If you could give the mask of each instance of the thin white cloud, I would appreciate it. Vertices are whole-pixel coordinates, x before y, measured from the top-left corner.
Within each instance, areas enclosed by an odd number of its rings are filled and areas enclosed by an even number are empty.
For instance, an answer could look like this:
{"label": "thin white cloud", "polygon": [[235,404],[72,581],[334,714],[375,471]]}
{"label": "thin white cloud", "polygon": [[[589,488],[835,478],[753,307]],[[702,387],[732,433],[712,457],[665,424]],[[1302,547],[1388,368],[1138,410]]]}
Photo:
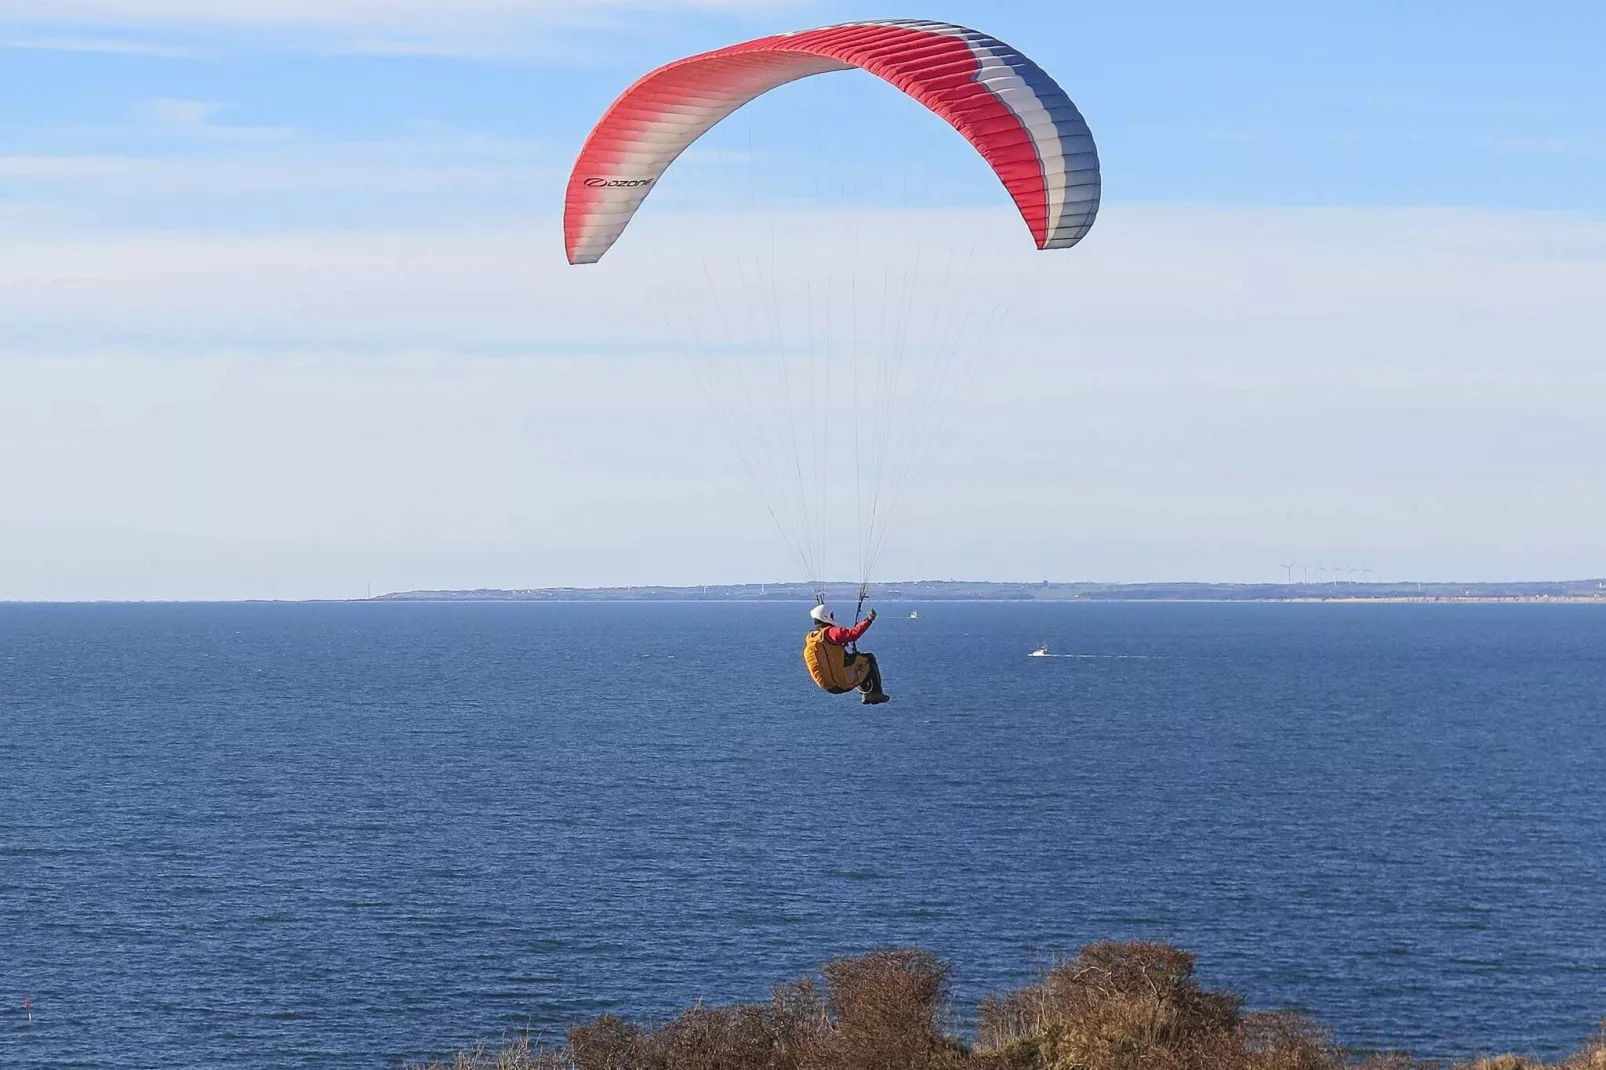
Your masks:
{"label": "thin white cloud", "polygon": [[205,139],[210,141],[243,142],[281,141],[293,138],[294,132],[288,128],[259,126],[230,123],[221,119],[226,110],[224,105],[216,102],[173,98],[155,98],[141,103],[136,109],[137,116],[157,133],[168,136]]}
{"label": "thin white cloud", "polygon": [[[88,187],[122,196],[160,199],[186,195],[229,196],[309,192],[377,194],[480,189],[491,185],[514,186],[553,181],[560,168],[541,159],[532,147],[509,147],[503,155],[480,163],[445,161],[419,156],[416,145],[377,144],[298,152],[251,153],[195,159],[107,154],[53,155],[0,155],[0,178],[28,181],[52,195],[65,195],[72,187]],[[278,128],[227,127],[207,131],[208,136],[249,145],[292,141],[295,132]]]}
{"label": "thin white cloud", "polygon": [[0,16],[18,21],[112,25],[166,24],[233,25],[268,27],[318,26],[327,27],[364,27],[384,31],[401,27],[448,28],[470,22],[582,21],[604,12],[627,10],[731,10],[780,6],[772,0],[229,0],[224,4],[211,0],[53,0],[45,14],[36,0],[0,0]]}
{"label": "thin white cloud", "polygon": [[99,37],[53,36],[0,40],[0,49],[121,55],[181,59],[199,59],[207,57],[204,52],[174,45],[148,41]]}
{"label": "thin white cloud", "polygon": [[[999,241],[978,251],[973,273],[983,301],[1011,297],[1014,323],[1049,338],[1070,309],[1084,329],[1156,332],[1184,324],[1215,324],[1225,334],[1283,321],[1343,323],[1347,332],[1362,332],[1401,316],[1463,336],[1466,322],[1516,323],[1545,338],[1581,321],[1599,322],[1599,294],[1606,290],[1606,222],[1565,214],[1432,210],[1249,210],[1111,205],[1097,235],[1073,255],[1022,255],[1015,222],[1000,216]],[[479,336],[513,347],[563,337],[621,343],[660,333],[662,305],[704,285],[674,268],[662,250],[713,250],[737,241],[740,225],[661,212],[642,218],[602,266],[573,270],[562,263],[557,220],[504,221],[493,227],[257,234],[192,232],[15,234],[0,246],[0,309],[18,316],[93,308],[162,315],[176,306],[222,320],[243,311],[306,303],[300,334],[321,329],[318,293],[339,293],[335,314],[352,313],[377,343],[404,339],[422,322],[475,324]],[[806,216],[774,225],[781,241],[807,241],[820,264],[842,256],[837,233]],[[65,174],[96,161],[0,160],[0,174]],[[904,215],[909,233],[972,225],[973,214]],[[863,224],[840,223],[862,235],[887,233],[870,215]],[[619,291],[643,295],[637,306],[608,309]],[[1334,343],[1318,335],[1299,344],[1329,350]],[[1467,351],[1488,352],[1484,341]]]}
{"label": "thin white cloud", "polygon": [[[708,388],[663,341],[663,314],[699,297],[701,282],[669,271],[658,248],[731,240],[706,222],[664,211],[645,218],[600,268],[564,266],[553,219],[489,228],[255,234],[10,233],[0,243],[0,463],[14,474],[1,527],[0,597],[316,595],[402,587],[760,579],[787,575],[786,560],[707,409]],[[969,283],[982,303],[1008,295],[1013,309],[963,400],[964,437],[936,443],[928,483],[885,570],[901,575],[1274,578],[1279,560],[1362,561],[1390,577],[1548,575],[1590,571],[1606,515],[1606,374],[1597,357],[1606,279],[1606,222],[1581,216],[1468,211],[1248,210],[1112,205],[1090,241],[1070,255],[1016,253],[1018,220],[1004,220],[1011,241],[982,249]],[[838,237],[805,219],[816,257],[841,257]],[[929,216],[925,225],[965,225],[965,218]],[[527,493],[537,465],[546,490]]]}
{"label": "thin white cloud", "polygon": [[[456,58],[513,58],[583,64],[603,58],[582,34],[562,32],[627,26],[642,14],[695,12],[733,14],[764,9],[805,6],[808,0],[228,0],[55,0],[46,14],[31,0],[0,0],[0,19],[54,31],[67,26],[131,30],[236,31],[261,34],[275,46],[344,54],[440,56]],[[72,40],[53,32],[32,40]],[[150,54],[167,54],[168,48],[158,44]]]}
{"label": "thin white cloud", "polygon": [[222,107],[214,102],[160,98],[145,102],[139,109],[144,116],[161,124],[188,128],[209,126]]}

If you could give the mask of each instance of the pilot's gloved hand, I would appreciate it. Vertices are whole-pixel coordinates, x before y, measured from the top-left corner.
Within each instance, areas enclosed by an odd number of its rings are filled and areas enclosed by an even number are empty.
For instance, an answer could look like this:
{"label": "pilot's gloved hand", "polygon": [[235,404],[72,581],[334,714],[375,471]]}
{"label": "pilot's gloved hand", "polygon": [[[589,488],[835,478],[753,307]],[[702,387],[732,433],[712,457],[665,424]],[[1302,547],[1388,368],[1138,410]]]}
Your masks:
{"label": "pilot's gloved hand", "polygon": [[876,617],[876,610],[872,608],[867,613],[865,619],[868,621],[873,621]]}

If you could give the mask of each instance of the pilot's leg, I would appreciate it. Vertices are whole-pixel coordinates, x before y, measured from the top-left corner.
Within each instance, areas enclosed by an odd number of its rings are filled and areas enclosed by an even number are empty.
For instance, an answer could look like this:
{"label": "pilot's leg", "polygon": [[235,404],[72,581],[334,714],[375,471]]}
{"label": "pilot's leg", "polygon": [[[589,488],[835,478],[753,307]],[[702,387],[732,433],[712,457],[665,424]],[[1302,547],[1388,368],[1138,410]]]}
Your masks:
{"label": "pilot's leg", "polygon": [[860,652],[858,657],[868,663],[868,669],[859,687],[864,696],[862,701],[869,705],[885,700],[878,662],[873,654]]}

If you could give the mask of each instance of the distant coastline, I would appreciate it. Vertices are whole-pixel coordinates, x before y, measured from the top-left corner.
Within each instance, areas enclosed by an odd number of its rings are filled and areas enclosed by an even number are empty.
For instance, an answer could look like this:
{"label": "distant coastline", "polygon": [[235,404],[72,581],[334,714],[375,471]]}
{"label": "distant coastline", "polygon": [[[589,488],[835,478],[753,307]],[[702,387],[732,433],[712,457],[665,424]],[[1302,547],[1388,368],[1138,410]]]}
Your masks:
{"label": "distant coastline", "polygon": [[[1606,579],[1491,583],[1343,582],[1278,584],[1038,582],[903,581],[873,584],[871,596],[876,603],[983,601],[1012,602],[1240,602],[1413,603],[1559,603],[1606,604]],[[816,588],[806,583],[571,588],[551,588],[408,591],[375,596],[372,601],[451,602],[471,601],[608,602],[723,602],[812,601]],[[828,599],[842,604],[858,601],[857,584],[831,583],[824,589]]]}

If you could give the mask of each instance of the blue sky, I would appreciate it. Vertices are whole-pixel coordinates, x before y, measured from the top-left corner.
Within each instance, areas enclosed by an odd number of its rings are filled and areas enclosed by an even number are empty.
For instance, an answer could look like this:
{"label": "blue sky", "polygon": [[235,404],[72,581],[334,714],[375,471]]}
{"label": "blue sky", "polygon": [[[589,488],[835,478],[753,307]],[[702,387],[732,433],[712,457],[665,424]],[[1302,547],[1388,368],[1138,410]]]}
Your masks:
{"label": "blue sky", "polygon": [[[1104,159],[1107,211],[1093,237],[1048,276],[1016,277],[1007,263],[985,284],[1039,293],[1039,305],[1081,315],[1071,355],[1052,315],[1026,314],[968,419],[1013,471],[1022,455],[1050,461],[1032,480],[1006,477],[962,452],[939,458],[932,488],[886,567],[901,576],[1270,579],[1285,561],[1366,564],[1393,578],[1596,574],[1606,475],[1600,348],[1606,236],[1606,72],[1598,60],[1606,13],[1601,4],[1167,4],[931,3],[915,11],[832,3],[550,3],[545,0],[64,0],[41,22],[38,3],[0,0],[0,458],[14,474],[0,597],[331,596],[394,587],[764,579],[789,573],[737,471],[664,462],[662,441],[717,455],[718,438],[695,418],[658,422],[676,378],[655,346],[562,268],[555,216],[566,167],[591,121],[635,74],[681,54],[772,31],[864,17],[915,15],[972,24],[1012,42],[1057,76],[1089,117]],[[866,92],[857,136],[887,123],[898,136],[858,141],[866,171],[966,176],[957,209],[997,196],[945,129],[901,131],[904,102]],[[514,492],[552,455],[565,457],[561,516]],[[851,82],[827,112],[834,124],[859,105]],[[799,119],[795,145],[820,144],[833,132]],[[462,495],[476,499],[452,515],[418,503]],[[794,114],[781,99],[749,122]],[[654,509],[652,532],[629,520]]]}
{"label": "blue sky", "polygon": [[[1066,83],[1096,125],[1115,195],[1128,200],[1297,205],[1470,205],[1508,209],[1600,209],[1603,195],[1597,172],[1606,150],[1598,43],[1606,33],[1606,12],[1599,4],[1349,4],[1339,10],[1273,3],[1078,5],[1022,2],[991,10],[967,3],[928,3],[920,15],[976,23],[1028,50]],[[152,121],[152,101],[188,101],[214,104],[216,124],[270,131],[313,145],[430,141],[448,135],[538,146],[560,160],[573,149],[596,114],[632,76],[665,59],[753,34],[885,12],[876,6],[844,4],[587,5],[524,3],[465,3],[447,28],[387,13],[393,5],[357,2],[325,5],[346,16],[313,20],[318,5],[257,0],[216,6],[240,12],[197,21],[180,15],[197,4],[102,0],[59,7],[85,12],[78,20],[39,23],[20,17],[38,4],[0,4],[6,49],[0,71],[0,124],[11,152],[185,155],[218,147]]]}

